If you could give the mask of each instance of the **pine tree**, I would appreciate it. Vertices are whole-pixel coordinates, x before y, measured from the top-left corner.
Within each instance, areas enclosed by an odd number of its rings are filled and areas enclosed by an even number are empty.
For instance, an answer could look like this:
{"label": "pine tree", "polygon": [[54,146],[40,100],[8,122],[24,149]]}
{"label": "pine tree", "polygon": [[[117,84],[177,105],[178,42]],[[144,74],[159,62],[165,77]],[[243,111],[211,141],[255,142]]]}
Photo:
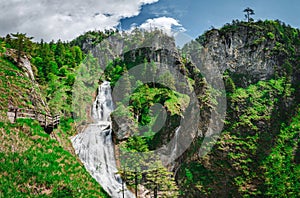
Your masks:
{"label": "pine tree", "polygon": [[246,9],[245,8],[243,12],[247,13],[245,14],[245,18],[246,18],[248,22],[253,21],[253,18],[250,17],[250,15],[255,15],[254,10],[248,7]]}
{"label": "pine tree", "polygon": [[21,33],[17,32],[19,33],[14,34],[10,34],[14,37],[16,37],[12,40],[15,40],[16,45],[15,47],[17,50],[17,64],[21,63],[20,62],[21,57],[21,53],[26,51],[26,50],[30,49],[30,48],[32,44],[31,39],[32,41],[33,37],[26,37],[26,32],[25,34]]}
{"label": "pine tree", "polygon": [[[128,142],[131,146],[127,148],[123,148],[123,152],[121,162],[122,166],[120,172],[123,177],[122,177],[128,186],[135,188],[137,190],[138,185],[143,185],[148,189],[152,191],[154,197],[178,197],[178,188],[175,181],[173,177],[173,173],[168,171],[162,164],[159,158],[146,148],[141,151],[137,151],[136,149],[145,148],[139,144],[147,144],[139,138],[134,138],[132,145],[129,140]],[[130,147],[134,145],[137,146],[136,148]]]}
{"label": "pine tree", "polygon": [[167,170],[162,164],[161,161],[158,160],[154,162],[150,161],[149,165],[148,170],[145,171],[146,179],[145,186],[153,191],[154,198],[155,197],[177,197],[178,195],[178,189],[175,182],[174,178],[172,177],[172,173]]}
{"label": "pine tree", "polygon": [[4,51],[5,53],[6,47],[5,49],[6,44],[5,41],[1,40],[0,41],[0,56]]}

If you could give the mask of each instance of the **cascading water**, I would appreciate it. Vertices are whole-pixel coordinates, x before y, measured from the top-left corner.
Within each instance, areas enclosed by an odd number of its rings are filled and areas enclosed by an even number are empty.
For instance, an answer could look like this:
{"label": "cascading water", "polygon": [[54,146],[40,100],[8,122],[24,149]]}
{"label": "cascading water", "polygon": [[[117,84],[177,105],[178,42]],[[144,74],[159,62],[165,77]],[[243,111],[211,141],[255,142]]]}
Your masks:
{"label": "cascading water", "polygon": [[171,162],[176,160],[176,158],[178,150],[178,140],[179,132],[181,128],[180,126],[176,128],[174,138],[173,137],[174,141],[172,144],[171,148],[171,152],[170,159]]}
{"label": "cascading water", "polygon": [[94,101],[92,115],[93,119],[98,122],[102,123],[108,121],[110,121],[110,114],[113,110],[113,104],[112,100],[110,83],[106,81],[99,86],[98,93],[96,100]]}
{"label": "cascading water", "polygon": [[[110,83],[106,81],[100,85],[97,97],[93,105],[92,116],[95,122],[87,127],[84,132],[77,135],[71,139],[74,148],[76,153],[77,154],[87,170],[106,191],[113,197],[123,197],[123,190],[122,181],[120,177],[117,173],[116,163],[114,155],[114,151],[112,139],[112,134],[110,118],[110,114],[113,109],[113,104],[112,100]],[[124,197],[129,198],[135,196],[124,186]]]}

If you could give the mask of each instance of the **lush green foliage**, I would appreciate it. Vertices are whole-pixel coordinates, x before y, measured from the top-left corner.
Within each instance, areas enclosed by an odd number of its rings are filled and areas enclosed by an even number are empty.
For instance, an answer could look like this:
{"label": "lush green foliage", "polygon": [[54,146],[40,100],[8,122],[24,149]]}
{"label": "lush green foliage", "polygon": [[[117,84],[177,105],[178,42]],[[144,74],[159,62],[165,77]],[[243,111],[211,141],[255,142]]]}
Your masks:
{"label": "lush green foliage", "polygon": [[[1,81],[0,94],[1,99],[0,102],[0,109],[5,111],[9,105],[14,106],[20,108],[34,108],[33,102],[36,108],[40,109],[41,112],[46,112],[48,111],[45,107],[40,101],[34,99],[35,97],[39,97],[45,100],[45,99],[39,92],[39,87],[32,84],[29,78],[25,77],[24,72],[18,67],[14,64],[7,60],[6,58],[0,57],[0,83]],[[29,97],[29,95],[35,95],[31,100]]]}
{"label": "lush green foliage", "polygon": [[71,99],[72,89],[75,79],[75,71],[84,58],[84,55],[78,46],[72,46],[68,43],[65,43],[61,41],[46,43],[42,41],[39,43],[35,43],[25,36],[27,34],[16,34],[14,39],[9,34],[4,40],[7,48],[17,49],[18,56],[20,55],[27,54],[31,59],[37,80],[42,87],[43,95],[45,95],[50,108],[53,113],[60,113],[70,117],[71,107]]}
{"label": "lush green foliage", "polygon": [[289,197],[295,197],[299,196],[299,177],[299,164],[295,164],[295,157],[294,153],[299,140],[299,134],[298,123],[299,115],[296,116],[287,128],[285,123],[289,119],[283,109],[282,103],[288,98],[294,95],[294,90],[287,79],[283,78],[277,80],[263,81],[259,82],[246,88],[238,88],[228,93],[229,108],[225,128],[220,139],[217,143],[212,153],[198,161],[184,164],[179,175],[184,175],[183,180],[179,180],[182,184],[181,192],[183,195],[196,193],[205,196],[217,195],[236,196],[262,196],[283,197],[289,194]]}
{"label": "lush green foliage", "polygon": [[[141,32],[136,30],[132,33],[136,36],[125,37],[125,46],[129,48],[133,47],[134,50],[124,53],[122,58],[117,58],[109,63],[105,70],[106,79],[110,81],[113,88],[119,90],[117,100],[120,98],[123,100],[118,101],[116,109],[113,113],[114,120],[123,118],[132,131],[132,136],[125,141],[121,141],[118,146],[121,150],[121,157],[127,156],[120,159],[121,166],[120,171],[124,180],[129,187],[136,188],[138,184],[142,184],[153,193],[153,197],[175,197],[178,195],[176,183],[172,175],[153,154],[149,149],[153,142],[153,138],[158,129],[156,129],[157,123],[174,115],[180,116],[183,110],[189,102],[189,96],[175,91],[175,80],[169,71],[163,72],[158,72],[158,65],[150,58],[154,49],[147,47],[155,36],[161,35],[160,39],[164,40],[163,33],[157,30],[153,32]],[[139,67],[138,75],[130,70],[135,67]],[[148,79],[151,83],[144,84],[139,80]],[[135,45],[138,46],[147,46],[145,47],[136,49]],[[163,112],[166,108],[168,112]]]}
{"label": "lush green foliage", "polygon": [[91,48],[95,47],[97,44],[101,43],[101,41],[109,36],[114,34],[115,32],[112,30],[106,30],[105,32],[97,31],[89,31],[82,35],[81,35],[72,41],[71,40],[71,45],[73,46],[77,46],[81,49],[87,54]]}
{"label": "lush green foliage", "polygon": [[[189,103],[189,97],[185,94],[176,91],[180,83],[176,81],[174,74],[171,73],[173,65],[164,67],[171,67],[162,69],[160,65],[153,59],[159,59],[158,57],[154,58],[153,56],[166,53],[168,55],[164,55],[164,59],[173,58],[174,54],[168,50],[161,52],[156,52],[154,47],[151,47],[153,41],[158,40],[163,43],[169,44],[173,43],[173,38],[171,38],[159,30],[155,30],[152,32],[134,30],[131,36],[129,36],[125,33],[121,34],[124,39],[124,48],[133,48],[130,52],[124,49],[124,54],[112,61],[109,61],[104,73],[106,79],[110,81],[112,88],[119,90],[114,100],[117,100],[116,112],[113,112],[114,117],[120,117],[126,115],[127,118],[135,123],[135,130],[144,133],[147,137],[147,143],[148,145],[152,144],[151,140],[154,134],[157,130],[153,129],[157,121],[162,120],[163,109],[167,110],[168,117],[175,115],[181,116],[183,111]],[[115,37],[122,36],[115,33]],[[144,85],[142,81],[149,82]],[[188,79],[186,84],[190,85]],[[160,105],[159,110],[155,109]],[[161,55],[160,59],[163,59],[163,55]],[[163,60],[161,63],[167,64]],[[138,72],[133,69],[138,68]],[[181,88],[185,86],[181,84]]]}
{"label": "lush green foliage", "polygon": [[266,195],[272,197],[281,197],[285,196],[290,197],[300,197],[300,180],[299,182],[300,174],[300,165],[296,163],[295,154],[296,148],[300,141],[299,135],[300,127],[300,108],[297,115],[293,119],[290,125],[286,126],[285,124],[282,124],[280,132],[276,140],[275,145],[270,153],[263,163],[263,167],[265,171],[264,175],[265,177]]}
{"label": "lush green foliage", "polygon": [[[17,123],[13,124],[9,124],[1,122],[1,143],[2,147],[0,151],[1,160],[0,161],[0,169],[1,173],[0,180],[0,197],[24,197],[28,196],[41,197],[80,197],[93,196],[108,197],[106,193],[101,189],[95,180],[91,179],[89,174],[75,157],[61,147],[56,140],[50,138],[39,125],[36,121],[19,119]],[[7,150],[4,148],[11,148]]]}
{"label": "lush green foliage", "polygon": [[77,66],[81,63],[84,57],[80,48],[75,46],[71,47],[69,44],[59,41],[56,43],[42,43],[38,44],[37,48],[33,57],[31,61],[37,68],[38,72],[38,80],[41,84],[45,86],[46,94],[48,101],[50,107],[53,113],[63,113],[67,116],[71,110],[70,104],[71,104],[72,85],[73,86],[75,78],[75,70]]}
{"label": "lush green foliage", "polygon": [[121,154],[122,158],[120,160],[121,165],[120,170],[122,177],[125,181],[128,186],[136,189],[138,185],[142,185],[153,192],[153,196],[157,197],[159,193],[159,197],[178,197],[178,189],[176,185],[174,177],[172,172],[168,171],[166,167],[164,167],[160,159],[153,152],[149,151],[145,138],[138,135],[134,135],[125,142],[119,145],[121,148]]}
{"label": "lush green foliage", "polygon": [[[233,73],[226,71],[224,77],[228,102],[227,114],[225,122],[225,127],[219,140],[211,153],[202,158],[197,158],[195,153],[202,142],[201,137],[192,145],[188,154],[190,161],[183,164],[178,173],[178,180],[182,196],[200,196],[252,197],[256,196],[265,197],[299,197],[299,167],[299,132],[299,64],[299,54],[300,42],[299,31],[277,20],[275,21],[242,22],[235,20],[231,24],[227,24],[219,30],[213,30],[219,32],[220,36],[225,38],[231,34],[237,35],[246,32],[247,36],[244,47],[255,50],[264,45],[263,53],[267,54],[264,58],[276,61],[275,74],[271,80],[258,82],[247,87],[241,87],[240,79],[248,79],[246,75]],[[206,45],[212,31],[208,31],[196,40],[202,44]]]}
{"label": "lush green foliage", "polygon": [[[89,196],[100,197],[109,197],[106,193],[84,168],[77,158],[76,158],[69,139],[70,136],[76,134],[75,126],[72,119],[70,119],[72,87],[74,82],[76,69],[81,62],[84,56],[80,48],[60,41],[48,43],[34,43],[26,38],[19,39],[16,34],[16,38],[7,37],[1,39],[0,77],[1,85],[0,89],[1,99],[0,103],[1,117],[0,129],[1,133],[0,141],[1,141],[0,155],[2,159],[1,161],[0,190],[0,197],[85,197]],[[13,124],[8,123],[6,112],[8,106],[30,109],[37,109],[38,111],[50,113],[58,113],[62,114],[60,126],[52,132],[51,138],[39,125],[36,121],[30,120],[17,120],[17,123]],[[26,56],[31,58],[32,65],[35,76],[39,84],[29,79],[24,73],[23,68],[14,61],[14,56],[18,57],[19,53],[22,58]],[[8,56],[4,54],[5,50],[9,51],[12,54]],[[46,105],[49,104],[50,110]]]}

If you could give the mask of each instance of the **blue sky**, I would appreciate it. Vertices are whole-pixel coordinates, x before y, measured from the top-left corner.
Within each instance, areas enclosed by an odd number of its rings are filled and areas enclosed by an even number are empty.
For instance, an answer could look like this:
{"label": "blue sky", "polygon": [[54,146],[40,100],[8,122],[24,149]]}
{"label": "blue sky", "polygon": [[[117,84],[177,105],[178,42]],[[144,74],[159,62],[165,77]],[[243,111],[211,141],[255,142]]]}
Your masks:
{"label": "blue sky", "polygon": [[129,29],[133,26],[140,27],[146,29],[157,27],[165,29],[166,32],[170,32],[176,29],[181,31],[185,30],[185,34],[193,38],[197,37],[212,26],[217,28],[235,19],[244,20],[243,8],[250,7],[254,10],[256,14],[253,18],[256,20],[261,19],[278,19],[286,23],[298,28],[300,27],[300,0],[62,0],[49,0],[45,1],[37,0],[28,0],[24,1],[16,0],[0,0],[0,35],[3,36],[10,33],[22,32],[34,37],[38,42],[42,37],[45,41],[56,40],[71,40],[89,30],[104,30],[119,27],[120,21],[123,29]]}
{"label": "blue sky", "polygon": [[250,7],[255,11],[255,15],[252,17],[256,20],[261,19],[278,19],[286,23],[298,28],[300,27],[300,1],[296,0],[207,0],[159,0],[159,2],[143,6],[139,15],[137,16],[121,20],[122,27],[127,30],[133,24],[140,25],[150,18],[154,18],[166,16],[176,19],[186,30],[186,34],[187,34],[194,38],[201,34],[212,26],[216,27],[220,27],[226,23],[230,22],[234,19],[244,20],[244,15],[243,11],[246,7]]}

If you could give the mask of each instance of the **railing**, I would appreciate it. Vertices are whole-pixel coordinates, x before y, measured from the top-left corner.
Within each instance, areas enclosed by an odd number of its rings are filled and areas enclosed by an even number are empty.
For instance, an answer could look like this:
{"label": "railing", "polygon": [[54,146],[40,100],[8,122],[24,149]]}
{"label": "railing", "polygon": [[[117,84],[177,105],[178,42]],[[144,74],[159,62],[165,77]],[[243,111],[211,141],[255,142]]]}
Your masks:
{"label": "railing", "polygon": [[27,118],[34,119],[38,121],[42,127],[47,128],[54,128],[59,124],[60,120],[60,116],[58,115],[53,116],[48,114],[42,113],[42,112],[31,109],[28,109],[11,107],[8,110],[8,116],[11,122],[16,122],[16,119],[21,118]]}

